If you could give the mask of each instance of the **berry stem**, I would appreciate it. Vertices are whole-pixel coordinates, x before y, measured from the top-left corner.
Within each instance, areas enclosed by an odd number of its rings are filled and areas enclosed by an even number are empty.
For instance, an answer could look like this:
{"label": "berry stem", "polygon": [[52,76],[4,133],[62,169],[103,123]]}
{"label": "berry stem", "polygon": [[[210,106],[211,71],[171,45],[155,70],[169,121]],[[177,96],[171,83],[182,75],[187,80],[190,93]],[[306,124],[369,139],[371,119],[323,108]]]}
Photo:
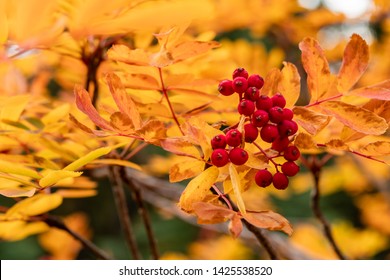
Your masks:
{"label": "berry stem", "polygon": [[340,94],[333,96],[325,99],[316,101],[316,102],[309,104],[303,107],[307,107],[306,108],[318,105],[324,102],[333,100],[339,98],[343,96],[343,94]]}
{"label": "berry stem", "polygon": [[272,159],[276,157],[269,157],[265,151],[264,151],[260,145],[255,142],[252,143],[260,150],[263,155],[267,157],[267,159],[273,163],[275,167],[277,172],[279,172],[278,166],[279,166],[281,165],[277,163]]}
{"label": "berry stem", "polygon": [[180,131],[183,136],[185,135],[182,129],[175,113],[172,105],[169,98],[166,87],[165,86],[162,74],[162,70],[159,66],[158,68],[160,81],[161,83],[161,88],[163,95],[166,99],[168,104],[169,109],[171,113],[175,123],[176,123]]}
{"label": "berry stem", "polygon": [[219,198],[221,198],[228,207],[230,210],[234,210],[231,203],[224,193],[220,191],[216,185],[214,183],[212,186],[213,192],[214,190],[216,194],[217,194]]}

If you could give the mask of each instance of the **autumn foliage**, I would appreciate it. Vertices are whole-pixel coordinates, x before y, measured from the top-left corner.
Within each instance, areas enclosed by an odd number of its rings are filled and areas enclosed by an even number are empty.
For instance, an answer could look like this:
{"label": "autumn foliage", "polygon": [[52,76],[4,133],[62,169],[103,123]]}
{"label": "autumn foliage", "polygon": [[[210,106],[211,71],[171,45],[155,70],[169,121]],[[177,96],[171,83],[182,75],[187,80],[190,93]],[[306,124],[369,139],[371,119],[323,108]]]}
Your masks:
{"label": "autumn foliage", "polygon": [[[354,30],[330,46],[329,29],[333,26],[352,26],[363,18],[349,19],[322,6],[311,9],[304,8],[294,1],[227,1],[201,0],[114,1],[25,0],[0,2],[0,242],[0,247],[9,248],[21,241],[39,245],[40,258],[61,259],[93,258],[220,259],[270,258],[275,259],[369,259],[390,257],[390,227],[389,172],[390,74],[388,69],[389,6],[377,0],[364,19],[370,28],[378,30],[370,38]],[[186,230],[160,230],[185,220]],[[188,240],[181,248],[174,248],[172,242],[179,239]],[[111,230],[115,237],[105,240],[105,232]],[[112,243],[118,239],[128,247]],[[171,242],[166,241],[166,235],[173,235]],[[5,253],[2,258],[13,258]]]}

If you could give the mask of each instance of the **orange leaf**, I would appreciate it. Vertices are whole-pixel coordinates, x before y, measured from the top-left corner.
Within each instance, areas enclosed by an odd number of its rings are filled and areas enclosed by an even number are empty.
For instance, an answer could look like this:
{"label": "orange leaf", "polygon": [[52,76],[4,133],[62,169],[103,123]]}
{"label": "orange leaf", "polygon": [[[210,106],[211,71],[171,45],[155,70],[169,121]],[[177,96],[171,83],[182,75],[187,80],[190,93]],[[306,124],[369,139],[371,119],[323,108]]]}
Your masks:
{"label": "orange leaf", "polygon": [[241,218],[237,214],[233,216],[229,224],[229,230],[230,232],[234,238],[238,238],[241,233],[243,229],[243,225],[241,221]]}
{"label": "orange leaf", "polygon": [[348,151],[350,150],[348,146],[342,140],[338,139],[333,139],[326,143],[325,142],[325,146],[328,148],[339,151]]}
{"label": "orange leaf", "polygon": [[155,78],[151,76],[146,74],[142,74],[138,73],[139,74],[131,73],[127,73],[124,75],[124,79],[123,83],[126,88],[139,89],[143,89],[156,90],[160,89],[160,86],[158,82]]}
{"label": "orange leaf", "polygon": [[199,152],[197,148],[188,140],[182,137],[183,138],[168,138],[161,141],[161,147],[167,151],[171,152],[177,155],[184,156],[186,156],[194,158],[199,158]]}
{"label": "orange leaf", "polygon": [[103,129],[110,130],[110,131],[114,130],[110,123],[101,117],[98,112],[93,105],[91,101],[91,98],[88,92],[83,88],[79,85],[75,85],[74,92],[76,96],[76,104],[79,109],[80,110],[84,113],[99,127]]}
{"label": "orange leaf", "polygon": [[299,47],[302,53],[301,57],[303,66],[307,74],[307,81],[309,92],[311,96],[311,101],[317,101],[326,94],[330,85],[331,77],[330,71],[329,67],[328,62],[321,47],[318,42],[314,38],[306,37],[301,43],[300,41]]}
{"label": "orange leaf", "polygon": [[218,177],[219,173],[219,169],[215,166],[211,166],[200,174],[191,180],[188,184],[186,188],[183,192],[180,198],[179,203],[180,208],[189,213],[193,212],[194,210],[193,206],[195,202],[199,202],[203,200],[207,195],[210,191],[211,186],[215,183]]}
{"label": "orange leaf", "polygon": [[286,99],[286,107],[291,107],[295,104],[298,99],[300,95],[300,76],[296,67],[294,64],[287,62],[283,62],[284,67],[283,68],[281,72],[281,77],[280,81],[278,85],[278,90],[283,94]]}
{"label": "orange leaf", "polygon": [[260,228],[264,228],[270,230],[280,230],[284,232],[289,235],[291,235],[293,231],[293,230],[288,220],[279,214],[272,211],[263,211],[257,212],[251,211],[247,211],[247,212],[243,217],[246,221],[255,226]]}
{"label": "orange leaf", "polygon": [[345,92],[352,88],[360,78],[367,68],[368,64],[369,56],[369,51],[367,43],[357,34],[353,34],[345,49],[342,64],[337,77],[338,79],[338,85],[337,87],[340,92]]}
{"label": "orange leaf", "polygon": [[303,128],[309,133],[313,135],[315,135],[320,131],[329,123],[330,117],[299,106],[300,107],[295,107],[293,108],[294,116],[294,120]]}
{"label": "orange leaf", "polygon": [[309,135],[304,133],[299,133],[296,137],[294,141],[294,145],[301,149],[310,149],[317,148],[316,144],[313,139],[312,136]]}
{"label": "orange leaf", "polygon": [[166,128],[163,122],[160,121],[155,119],[150,119],[141,128],[136,131],[136,134],[140,137],[145,141],[152,144],[156,145],[160,145],[160,140],[166,138]]}
{"label": "orange leaf", "polygon": [[278,92],[278,85],[281,79],[281,72],[279,69],[275,68],[274,68],[269,72],[268,72],[264,80],[264,85],[262,89],[261,90],[261,94],[271,96]]}
{"label": "orange leaf", "polygon": [[110,123],[115,129],[117,131],[122,135],[126,135],[134,133],[134,128],[133,123],[129,118],[129,117],[121,112],[114,112],[110,117]]}
{"label": "orange leaf", "polygon": [[377,142],[370,143],[358,150],[360,152],[368,156],[378,156],[389,155],[390,153],[390,142],[386,141],[375,141]]}
{"label": "orange leaf", "polygon": [[142,49],[138,49],[132,50],[127,47],[128,46],[122,45],[114,45],[108,50],[107,54],[110,59],[116,61],[122,62],[130,65],[143,66],[149,66],[150,57],[149,53]]}
{"label": "orange leaf", "polygon": [[339,101],[329,101],[323,103],[320,105],[328,114],[333,116],[342,123],[347,126],[357,131],[365,134],[380,135],[384,133],[388,129],[388,125],[386,121],[382,118],[370,111],[363,108],[352,105]]}
{"label": "orange leaf", "polygon": [[129,120],[133,123],[135,129],[139,129],[142,125],[142,121],[136,105],[130,96],[126,91],[119,77],[113,73],[108,73],[105,78],[115,102],[121,112],[127,116]]}
{"label": "orange leaf", "polygon": [[359,96],[369,98],[383,100],[390,100],[390,80],[385,80],[385,81],[369,86],[361,88],[356,89],[351,91],[346,94],[347,95]]}
{"label": "orange leaf", "polygon": [[212,49],[220,46],[220,43],[214,41],[208,42],[194,41],[190,41],[188,42],[184,42],[180,43],[172,48],[171,52],[173,59],[174,63],[179,62],[186,59],[202,54]]}
{"label": "orange leaf", "polygon": [[224,222],[229,219],[231,219],[238,214],[234,211],[225,207],[220,206],[213,204],[200,201],[201,202],[197,202],[193,203],[193,205],[194,211],[198,218],[198,223],[205,224],[212,224]]}

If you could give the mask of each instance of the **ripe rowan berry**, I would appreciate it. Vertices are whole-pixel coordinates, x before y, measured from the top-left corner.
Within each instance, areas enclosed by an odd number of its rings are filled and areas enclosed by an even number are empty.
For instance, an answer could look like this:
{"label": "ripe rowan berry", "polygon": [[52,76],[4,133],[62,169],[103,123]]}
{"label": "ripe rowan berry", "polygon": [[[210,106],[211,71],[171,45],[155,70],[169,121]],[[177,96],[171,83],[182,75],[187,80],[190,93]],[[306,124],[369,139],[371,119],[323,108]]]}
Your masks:
{"label": "ripe rowan berry", "polygon": [[234,91],[240,94],[243,93],[247,90],[248,86],[248,84],[247,79],[246,79],[243,77],[236,77],[233,81],[233,87]]}
{"label": "ripe rowan berry", "polygon": [[256,102],[256,105],[257,109],[267,111],[271,108],[272,108],[273,104],[272,99],[265,95],[260,95],[260,96]]}
{"label": "ripe rowan berry", "polygon": [[241,144],[242,136],[241,132],[239,130],[235,129],[230,129],[226,134],[226,141],[228,145],[232,147],[236,147],[240,145]]}
{"label": "ripe rowan berry", "polygon": [[292,120],[283,120],[282,122],[278,124],[278,128],[280,136],[283,137],[287,137],[295,134],[298,130],[298,126],[296,122]]}
{"label": "ripe rowan berry", "polygon": [[287,108],[283,108],[283,119],[286,120],[292,120],[294,115],[293,111]]}
{"label": "ripe rowan berry", "polygon": [[268,110],[269,116],[269,120],[274,123],[279,123],[284,120],[283,119],[284,115],[283,114],[283,109],[277,106],[275,106]]}
{"label": "ripe rowan berry", "polygon": [[235,92],[233,88],[233,81],[229,80],[224,80],[219,83],[218,90],[222,95],[227,96],[231,95]]}
{"label": "ripe rowan berry", "polygon": [[271,173],[266,169],[262,169],[264,170],[259,170],[255,175],[255,181],[257,185],[264,188],[268,186],[272,183],[273,179],[273,177]]}
{"label": "ripe rowan berry", "polygon": [[249,123],[244,125],[244,134],[245,142],[251,143],[255,141],[257,138],[259,134],[259,132],[256,126],[251,123]]}
{"label": "ripe rowan berry", "polygon": [[286,101],[283,95],[279,93],[278,93],[271,97],[273,104],[273,106],[277,106],[283,108],[285,107],[286,103]]}
{"label": "ripe rowan berry", "polygon": [[266,143],[271,143],[280,136],[277,128],[277,126],[270,124],[265,124],[260,131],[260,135],[263,141],[268,142]]}
{"label": "ripe rowan berry", "polygon": [[238,106],[238,112],[242,115],[248,116],[252,115],[255,109],[255,105],[253,101],[244,99],[244,100],[241,101]]}
{"label": "ripe rowan berry", "polygon": [[246,69],[245,69],[241,67],[238,68],[234,70],[232,76],[234,80],[237,77],[242,77],[246,79],[247,79],[249,75]]}
{"label": "ripe rowan berry", "polygon": [[269,120],[269,116],[267,112],[263,110],[257,110],[253,113],[252,118],[252,123],[257,127],[262,127],[266,124],[267,124]]}
{"label": "ripe rowan berry", "polygon": [[211,140],[211,145],[213,149],[223,149],[225,148],[227,143],[226,142],[226,136],[222,134],[214,136]]}
{"label": "ripe rowan berry", "polygon": [[296,163],[292,161],[288,161],[284,163],[283,164],[281,168],[283,173],[287,176],[294,176],[299,172],[300,168]]}
{"label": "ripe rowan berry", "polygon": [[211,160],[213,164],[214,165],[218,167],[222,167],[226,165],[229,161],[229,156],[227,151],[223,149],[217,149],[213,151],[211,155]]}
{"label": "ripe rowan berry", "polygon": [[286,175],[280,172],[278,172],[273,175],[273,184],[276,189],[283,190],[287,188],[289,183],[289,181]]}
{"label": "ripe rowan berry", "polygon": [[247,78],[248,80],[248,85],[251,87],[255,87],[259,89],[261,89],[262,88],[264,84],[264,80],[260,75],[256,74],[252,74]]}
{"label": "ripe rowan berry", "polygon": [[260,94],[259,89],[258,89],[255,87],[248,87],[244,94],[244,98],[250,100],[255,101],[259,98]]}
{"label": "ripe rowan berry", "polygon": [[287,148],[290,142],[290,141],[287,137],[283,137],[279,136],[279,137],[275,139],[272,143],[271,149],[276,150],[276,151],[281,152],[285,150],[285,148]]}
{"label": "ripe rowan berry", "polygon": [[297,160],[300,156],[300,152],[298,148],[296,146],[292,145],[290,146],[288,146],[284,151],[284,158],[289,161],[293,161]]}
{"label": "ripe rowan berry", "polygon": [[244,149],[237,147],[230,150],[229,154],[229,158],[232,163],[236,165],[243,165],[248,160],[249,156],[247,152]]}

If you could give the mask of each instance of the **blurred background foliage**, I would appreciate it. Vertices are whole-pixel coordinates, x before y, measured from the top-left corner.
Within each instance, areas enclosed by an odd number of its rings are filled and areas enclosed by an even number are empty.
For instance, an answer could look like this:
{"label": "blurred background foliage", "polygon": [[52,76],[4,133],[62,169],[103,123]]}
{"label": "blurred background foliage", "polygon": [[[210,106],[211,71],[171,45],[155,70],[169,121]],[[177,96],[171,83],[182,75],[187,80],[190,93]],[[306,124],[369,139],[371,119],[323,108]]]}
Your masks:
{"label": "blurred background foliage", "polygon": [[[135,1],[63,0],[55,1],[35,0],[12,1],[0,0],[0,41],[4,44],[0,51],[0,83],[1,101],[17,92],[32,94],[38,101],[43,98],[50,103],[49,108],[55,108],[61,104],[74,102],[72,91],[75,83],[84,85],[89,69],[85,59],[93,48],[97,38],[118,38],[135,48],[154,48],[156,44],[151,35],[164,25],[179,24],[191,20],[186,36],[204,40],[215,40],[221,43],[220,47],[207,54],[185,63],[171,66],[170,73],[190,73],[196,77],[217,80],[228,78],[235,67],[244,67],[250,72],[265,76],[272,67],[281,67],[284,60],[298,65],[303,86],[305,82],[298,44],[305,36],[312,36],[320,42],[333,70],[338,69],[346,42],[353,33],[359,33],[370,45],[370,62],[368,70],[359,82],[360,87],[390,78],[390,2],[385,0],[285,0],[271,1],[267,0]],[[321,207],[333,228],[336,241],[350,259],[390,259],[390,174],[388,166],[374,161],[343,155],[328,162],[321,176]],[[147,206],[151,213],[153,230],[157,239],[162,259],[245,259],[266,258],[265,253],[248,238],[235,239],[211,227],[204,227],[158,207],[150,201]],[[314,182],[309,172],[302,167],[300,175],[293,178],[289,189],[285,192],[254,190],[245,195],[249,205],[254,209],[272,209],[285,216],[293,225],[295,234],[285,243],[298,253],[297,258],[310,258],[329,259],[336,258],[311,210],[310,197]],[[121,232],[108,180],[91,172],[97,192],[95,196],[80,198],[69,198],[51,213],[63,217],[68,226],[118,259],[131,259]],[[88,259],[93,258],[77,241],[58,229],[51,230],[19,240],[0,242],[0,259]],[[166,180],[170,165],[178,159],[155,147],[147,147],[131,159],[150,174]],[[144,258],[150,258],[146,235],[132,197],[128,194],[128,202],[141,252]],[[119,66],[107,59],[98,64],[98,77],[112,69],[127,69],[123,64]],[[0,196],[0,207],[9,207],[14,204],[14,199]],[[307,104],[308,96],[304,86],[298,104]],[[156,9],[143,10],[136,5],[145,2]],[[134,13],[114,13],[128,6]],[[2,151],[13,144],[1,139]],[[108,96],[107,89],[100,87],[102,100]],[[89,146],[94,147],[102,144],[92,139]],[[188,5],[193,5],[193,10],[182,11]],[[271,233],[285,240],[282,233]],[[8,22],[1,20],[5,13]],[[40,114],[47,112],[37,108]],[[216,93],[216,84],[211,92]]]}

